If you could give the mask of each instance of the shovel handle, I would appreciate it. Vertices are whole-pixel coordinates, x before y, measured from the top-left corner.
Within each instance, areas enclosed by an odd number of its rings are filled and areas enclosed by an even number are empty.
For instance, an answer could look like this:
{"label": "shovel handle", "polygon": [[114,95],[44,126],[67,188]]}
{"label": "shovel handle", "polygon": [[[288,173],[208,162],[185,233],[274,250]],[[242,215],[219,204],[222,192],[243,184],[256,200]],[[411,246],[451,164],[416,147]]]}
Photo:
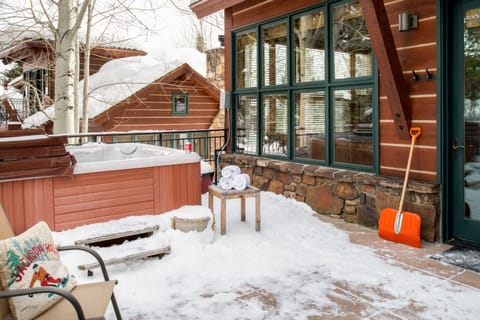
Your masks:
{"label": "shovel handle", "polygon": [[399,208],[398,212],[401,213],[403,209],[404,202],[408,181],[408,180],[410,169],[413,153],[414,147],[416,140],[421,133],[421,128],[419,127],[411,127],[409,132],[412,138],[410,148],[407,165],[402,191],[400,201]]}
{"label": "shovel handle", "polygon": [[413,140],[414,143],[419,136],[420,136],[421,132],[422,131],[420,127],[411,127],[410,130],[410,134]]}

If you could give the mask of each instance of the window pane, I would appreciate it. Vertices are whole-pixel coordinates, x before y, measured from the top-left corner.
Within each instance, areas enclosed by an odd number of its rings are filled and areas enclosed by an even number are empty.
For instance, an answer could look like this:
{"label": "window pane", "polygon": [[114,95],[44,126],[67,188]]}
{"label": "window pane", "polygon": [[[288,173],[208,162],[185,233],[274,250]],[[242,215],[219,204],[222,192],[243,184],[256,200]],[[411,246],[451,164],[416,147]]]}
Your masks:
{"label": "window pane", "polygon": [[243,152],[247,153],[256,154],[257,152],[257,100],[255,96],[240,96],[237,110],[236,131],[236,142],[237,152]]}
{"label": "window pane", "polygon": [[254,31],[252,31],[247,33],[236,36],[236,84],[237,88],[248,88],[257,86],[257,33]]}
{"label": "window pane", "polygon": [[287,26],[286,21],[272,26],[262,29],[264,70],[264,86],[281,85],[287,83]]}
{"label": "window pane", "polygon": [[372,131],[373,119],[372,88],[366,88],[364,89],[340,90],[334,91],[334,161],[339,162],[371,166],[373,163],[373,140]]}
{"label": "window pane", "polygon": [[287,105],[288,101],[286,94],[272,94],[263,96],[263,130],[262,134],[263,142],[262,149],[264,154],[279,155],[286,156],[288,153],[288,109]]}
{"label": "window pane", "polygon": [[187,94],[172,93],[173,113],[176,114],[187,114],[188,110],[188,98]]}
{"label": "window pane", "polygon": [[333,41],[334,57],[334,73],[335,79],[341,79],[357,77],[372,76],[372,51],[370,39],[365,23],[362,11],[358,1],[354,1],[353,3],[341,5],[334,8],[334,18],[333,33],[332,37]]}
{"label": "window pane", "polygon": [[321,81],[325,79],[325,20],[323,11],[318,11],[318,12],[307,14],[299,17],[294,20],[294,32],[295,54],[295,81],[298,82]]}
{"label": "window pane", "polygon": [[325,91],[318,91],[316,92],[308,92],[296,93],[295,98],[295,156],[301,158],[307,158],[321,160],[325,160]]}

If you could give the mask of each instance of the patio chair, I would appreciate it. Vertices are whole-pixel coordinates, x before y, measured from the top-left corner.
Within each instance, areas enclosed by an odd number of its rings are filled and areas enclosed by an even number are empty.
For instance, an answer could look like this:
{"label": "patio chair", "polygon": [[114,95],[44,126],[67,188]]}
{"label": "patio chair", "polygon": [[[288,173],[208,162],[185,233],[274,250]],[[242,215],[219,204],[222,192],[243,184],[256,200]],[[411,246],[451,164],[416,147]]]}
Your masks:
{"label": "patio chair", "polygon": [[[101,267],[104,279],[104,281],[84,284],[77,284],[71,292],[60,288],[44,286],[25,289],[4,290],[0,282],[0,320],[4,320],[13,319],[7,298],[13,297],[24,296],[32,297],[37,294],[42,293],[58,294],[62,297],[60,301],[56,303],[47,310],[34,319],[37,320],[80,319],[78,320],[91,319],[105,319],[105,313],[110,300],[116,316],[118,320],[122,319],[119,308],[114,295],[113,290],[116,281],[110,279],[103,260],[97,252],[90,248],[83,246],[71,246],[57,247],[57,251],[72,250],[81,250],[89,253],[97,259]],[[0,240],[8,239],[15,236],[9,221],[1,204],[0,205]]]}

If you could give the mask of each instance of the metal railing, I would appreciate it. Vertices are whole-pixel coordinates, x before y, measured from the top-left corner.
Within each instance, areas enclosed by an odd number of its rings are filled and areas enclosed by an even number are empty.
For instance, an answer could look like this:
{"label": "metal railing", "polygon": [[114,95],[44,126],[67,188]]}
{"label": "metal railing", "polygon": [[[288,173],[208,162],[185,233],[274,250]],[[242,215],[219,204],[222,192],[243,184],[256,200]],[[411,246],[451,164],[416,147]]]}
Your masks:
{"label": "metal railing", "polygon": [[192,151],[197,153],[202,159],[214,165],[216,153],[222,148],[226,140],[226,129],[207,129],[209,130],[155,131],[142,131],[120,132],[99,132],[83,133],[71,135],[60,135],[67,136],[69,141],[68,145],[79,145],[87,142],[108,143],[122,143],[135,142],[183,150],[186,142],[192,143]]}

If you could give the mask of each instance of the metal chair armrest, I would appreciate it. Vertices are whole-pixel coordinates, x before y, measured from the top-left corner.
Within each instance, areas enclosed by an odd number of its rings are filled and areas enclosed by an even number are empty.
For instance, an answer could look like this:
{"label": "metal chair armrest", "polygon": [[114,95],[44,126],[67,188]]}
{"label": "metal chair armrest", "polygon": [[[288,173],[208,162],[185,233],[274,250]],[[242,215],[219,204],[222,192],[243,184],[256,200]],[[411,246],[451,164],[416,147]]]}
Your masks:
{"label": "metal chair armrest", "polygon": [[[86,246],[75,245],[72,245],[68,246],[61,246],[57,247],[57,251],[61,251],[78,250],[86,252],[92,255],[98,262],[102,271],[103,276],[105,281],[109,281],[110,279],[103,259],[98,253],[98,252],[91,248]],[[114,293],[112,292],[111,300],[112,304],[117,320],[121,320],[122,318],[120,311],[120,309],[116,300]]]}
{"label": "metal chair armrest", "polygon": [[102,271],[103,276],[105,281],[109,281],[110,279],[103,259],[98,253],[98,252],[91,248],[86,246],[74,245],[70,245],[68,246],[61,246],[57,247],[58,252],[59,251],[63,251],[78,250],[86,252],[93,256],[98,262]]}
{"label": "metal chair armrest", "polygon": [[0,291],[0,299],[26,295],[31,296],[41,293],[50,293],[57,294],[68,300],[70,304],[74,307],[78,320],[85,320],[85,316],[82,308],[78,300],[69,292],[63,289],[54,287],[34,287],[36,288],[21,289],[17,289],[4,291]]}

